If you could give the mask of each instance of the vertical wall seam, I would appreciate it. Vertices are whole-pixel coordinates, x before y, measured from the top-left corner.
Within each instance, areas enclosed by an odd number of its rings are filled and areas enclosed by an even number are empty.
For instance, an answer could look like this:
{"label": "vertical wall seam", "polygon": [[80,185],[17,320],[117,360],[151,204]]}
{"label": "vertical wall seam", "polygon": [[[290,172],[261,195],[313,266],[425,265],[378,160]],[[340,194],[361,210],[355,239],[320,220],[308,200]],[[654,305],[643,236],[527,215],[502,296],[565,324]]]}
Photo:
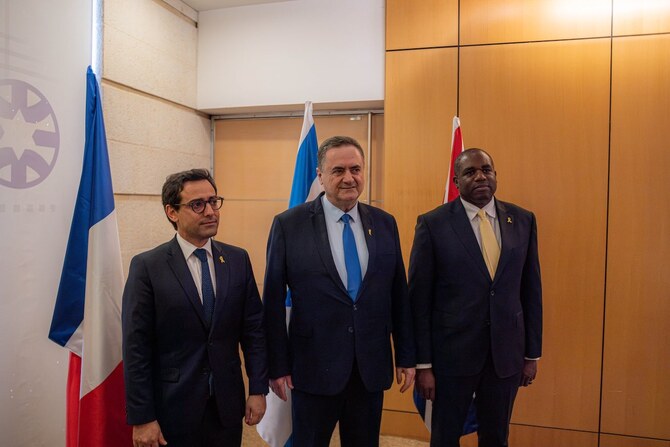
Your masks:
{"label": "vertical wall seam", "polygon": [[611,183],[612,133],[612,102],[613,80],[613,51],[614,29],[614,0],[611,1],[610,46],[609,79],[608,130],[607,165],[606,214],[604,266],[602,329],[601,358],[600,381],[600,386],[598,416],[598,437],[597,446],[600,447],[602,435],[603,409],[604,375],[605,348],[606,334],[606,316],[607,294],[608,257],[609,241],[610,206],[611,194]]}
{"label": "vertical wall seam", "polygon": [[456,101],[457,99],[456,110],[456,116],[460,117],[460,64],[461,42],[461,4],[460,0],[458,1],[457,20],[457,94]]}

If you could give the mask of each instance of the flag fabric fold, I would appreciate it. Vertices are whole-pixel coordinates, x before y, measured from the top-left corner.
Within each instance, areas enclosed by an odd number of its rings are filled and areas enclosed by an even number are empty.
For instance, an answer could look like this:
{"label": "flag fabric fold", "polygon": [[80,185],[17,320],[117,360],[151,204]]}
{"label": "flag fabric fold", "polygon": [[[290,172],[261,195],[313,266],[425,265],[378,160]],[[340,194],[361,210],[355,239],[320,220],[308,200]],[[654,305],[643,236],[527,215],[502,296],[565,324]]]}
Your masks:
{"label": "flag fabric fold", "polygon": [[99,87],[93,71],[89,66],[87,73],[85,143],[82,172],[57,296],[49,334],[50,339],[71,351],[66,398],[66,447],[103,445],[112,447],[132,445],[131,428],[126,424],[121,345],[121,300],[124,279],[109,160]]}
{"label": "flag fabric fold", "polygon": [[[316,173],[317,163],[318,141],[312,113],[313,107],[311,101],[306,101],[305,106],[304,118],[298,148],[289,203],[290,208],[314,199],[318,196],[323,189],[318,180]],[[267,397],[267,406],[265,415],[257,426],[257,430],[262,439],[266,441],[271,447],[291,447],[292,441],[291,394],[289,389],[288,394],[288,399],[285,403],[271,391]],[[287,326],[290,319],[290,312],[291,300],[289,291],[286,299],[287,313]]]}
{"label": "flag fabric fold", "polygon": [[[453,181],[455,159],[463,152],[464,148],[463,140],[460,125],[460,120],[458,116],[454,116],[452,123],[451,155],[443,200],[443,204],[459,198],[459,193]],[[432,402],[422,398],[415,387],[413,397],[414,403],[429,432],[431,431],[432,415]],[[475,432],[478,427],[476,417],[476,410],[473,402],[470,406],[463,430],[463,435]]]}

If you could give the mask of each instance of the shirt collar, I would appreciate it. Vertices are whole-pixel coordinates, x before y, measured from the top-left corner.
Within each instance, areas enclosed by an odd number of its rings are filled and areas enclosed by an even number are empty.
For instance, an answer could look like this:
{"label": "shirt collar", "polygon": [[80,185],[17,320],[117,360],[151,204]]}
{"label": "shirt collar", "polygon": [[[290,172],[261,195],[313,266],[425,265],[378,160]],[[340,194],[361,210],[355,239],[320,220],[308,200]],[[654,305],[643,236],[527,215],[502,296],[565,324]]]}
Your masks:
{"label": "shirt collar", "polygon": [[[345,213],[340,209],[331,203],[324,194],[321,199],[324,211],[325,218],[333,222],[338,222]],[[348,214],[353,222],[358,222],[359,220],[358,201],[355,206],[345,214]]]}
{"label": "shirt collar", "polygon": [[203,247],[197,247],[183,238],[178,232],[176,235],[177,241],[183,253],[185,259],[187,259],[193,254],[196,249],[201,248],[205,249],[209,256],[209,257],[213,257],[211,246],[211,239],[208,239],[206,243]]}
{"label": "shirt collar", "polygon": [[[468,202],[461,197],[459,197],[464,207],[469,220],[473,220],[477,215],[480,208],[475,205]],[[493,197],[485,206],[481,208],[485,211],[487,215],[494,219],[496,218],[496,213],[495,200]]]}

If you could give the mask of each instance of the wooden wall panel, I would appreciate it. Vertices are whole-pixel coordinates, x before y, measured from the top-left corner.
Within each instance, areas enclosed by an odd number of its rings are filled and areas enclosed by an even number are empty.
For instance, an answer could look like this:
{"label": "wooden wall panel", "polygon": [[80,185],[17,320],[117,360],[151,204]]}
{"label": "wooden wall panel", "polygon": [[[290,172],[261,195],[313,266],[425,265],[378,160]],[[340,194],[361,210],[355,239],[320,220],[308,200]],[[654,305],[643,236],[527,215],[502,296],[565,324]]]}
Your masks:
{"label": "wooden wall panel", "polygon": [[417,413],[400,412],[396,411],[390,411],[385,409],[382,414],[381,433],[385,435],[396,436],[426,441],[430,440],[430,434],[420,417]]}
{"label": "wooden wall panel", "polygon": [[609,36],[611,27],[611,0],[510,0],[506,1],[492,0],[461,0],[461,45],[509,42],[516,42]]}
{"label": "wooden wall panel", "polygon": [[458,44],[458,0],[386,0],[386,50],[396,49],[419,48],[442,46],[453,46]]}
{"label": "wooden wall panel", "polygon": [[563,447],[598,447],[598,434],[595,433],[540,427],[519,425],[511,424],[510,431],[509,444],[518,447],[536,447],[540,446]]}
{"label": "wooden wall panel", "polygon": [[[288,118],[222,120],[216,121],[215,164],[214,168],[219,188],[226,198],[250,200],[259,198],[288,200],[292,181],[298,142],[302,124],[302,117]],[[331,136],[344,134],[357,139],[367,154],[367,114],[352,116],[314,116],[319,143]]]}
{"label": "wooden wall panel", "polygon": [[375,206],[383,208],[383,194],[384,178],[383,174],[384,158],[384,134],[385,130],[384,121],[384,115],[380,114],[372,115],[371,136],[371,141],[372,145],[370,165],[371,165],[371,175],[367,183],[367,191],[371,198],[371,203]]}
{"label": "wooden wall panel", "polygon": [[238,200],[271,199],[288,201],[293,174],[293,170],[302,123],[302,118],[280,118],[261,120],[216,120],[214,170],[220,194],[227,199]]}
{"label": "wooden wall panel", "polygon": [[665,33],[670,32],[670,2],[663,0],[613,0],[613,32],[615,36],[648,33]]}
{"label": "wooden wall panel", "polygon": [[226,200],[221,210],[219,230],[216,239],[233,245],[245,248],[249,254],[252,264],[256,281],[259,285],[262,285],[265,272],[266,246],[268,236],[273,217],[287,208],[287,200],[266,201],[262,200],[247,201],[241,200]]}
{"label": "wooden wall panel", "polygon": [[670,35],[620,38],[614,39],[613,56],[611,177],[605,340],[603,383],[603,432],[665,439],[670,440],[670,311],[670,277],[667,267],[670,263],[670,188],[665,177],[670,166],[670,51]]}
{"label": "wooden wall panel", "polygon": [[498,176],[498,198],[514,202],[535,212],[537,216],[544,296],[544,355],[539,364],[538,380],[530,387],[520,390],[513,420],[518,423],[592,431],[597,431],[602,337],[607,184],[609,70],[609,40],[601,40],[474,47],[461,48],[461,126],[466,146],[483,147],[493,155]]}
{"label": "wooden wall panel", "polygon": [[403,253],[407,266],[417,216],[439,205],[442,201],[449,163],[452,119],[456,112],[457,49],[446,48],[387,53],[386,70],[384,190],[385,209],[394,215],[398,222]]}
{"label": "wooden wall panel", "polygon": [[603,434],[600,439],[600,447],[670,447],[670,441],[664,440],[646,439],[644,438]]}

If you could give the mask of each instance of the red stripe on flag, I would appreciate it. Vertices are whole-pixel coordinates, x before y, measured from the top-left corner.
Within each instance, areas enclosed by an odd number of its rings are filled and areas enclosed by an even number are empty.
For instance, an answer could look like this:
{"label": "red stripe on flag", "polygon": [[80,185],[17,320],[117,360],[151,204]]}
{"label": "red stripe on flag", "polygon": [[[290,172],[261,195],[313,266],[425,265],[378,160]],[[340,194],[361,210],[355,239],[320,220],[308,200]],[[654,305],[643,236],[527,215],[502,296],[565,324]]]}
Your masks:
{"label": "red stripe on flag", "polygon": [[80,402],[79,398],[80,392],[81,364],[81,358],[73,353],[70,353],[69,367],[66,388],[66,447],[78,447],[78,437],[79,415]]}
{"label": "red stripe on flag", "polygon": [[86,395],[82,397],[80,406],[79,419],[79,447],[89,446],[127,447],[132,445],[132,427],[126,424],[125,413],[125,396],[123,376],[123,364],[119,363],[112,373],[97,387]]}
{"label": "red stripe on flag", "polygon": [[[461,154],[463,146],[462,135],[460,127],[458,127],[454,130],[453,139],[452,150],[450,166],[450,173],[453,178],[454,172],[454,166],[456,158]],[[458,197],[459,193],[457,188],[451,178],[448,179],[449,185],[447,201],[451,201]]]}
{"label": "red stripe on flag", "polygon": [[66,447],[108,446],[113,447],[127,447],[132,445],[132,427],[126,424],[125,415],[125,400],[122,362],[118,365],[106,380],[80,400],[81,358],[71,352],[67,382],[66,427]]}

